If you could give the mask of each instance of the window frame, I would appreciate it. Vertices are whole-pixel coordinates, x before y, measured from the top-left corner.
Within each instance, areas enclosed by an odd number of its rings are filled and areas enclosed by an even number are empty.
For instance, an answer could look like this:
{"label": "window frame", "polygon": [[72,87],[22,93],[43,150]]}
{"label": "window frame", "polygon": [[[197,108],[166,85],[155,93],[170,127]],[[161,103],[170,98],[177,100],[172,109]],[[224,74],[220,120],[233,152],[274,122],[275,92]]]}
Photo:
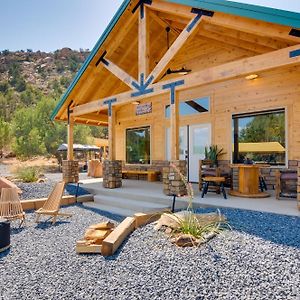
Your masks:
{"label": "window frame", "polygon": [[[125,160],[124,158],[125,164],[125,166],[151,166],[152,164],[152,125],[148,124],[144,124],[146,125],[137,126],[127,127],[124,130],[124,154]],[[150,160],[149,164],[132,163],[128,163],[127,160],[127,130],[135,130],[142,129],[145,128],[149,128],[150,136]]]}
{"label": "window frame", "polygon": [[[179,101],[179,117],[182,118],[188,118],[197,116],[201,116],[206,114],[210,114],[211,112],[211,107],[212,109],[211,103],[212,97],[210,96],[202,96],[204,97],[190,98],[182,100]],[[185,114],[187,115],[180,114],[180,105],[181,103],[185,103],[190,101],[194,101],[204,99],[205,99],[207,98],[209,102],[208,105],[208,111],[204,112],[193,113],[191,114]],[[166,115],[166,111],[169,106],[170,109],[171,105],[170,104],[166,104],[165,106],[164,104],[164,118],[168,120],[171,118]]]}
{"label": "window frame", "polygon": [[252,111],[237,112],[231,113],[231,117],[230,121],[231,127],[231,141],[229,149],[229,153],[232,153],[231,157],[230,155],[230,160],[231,164],[235,163],[233,159],[234,155],[234,150],[232,149],[234,145],[234,136],[233,129],[234,131],[233,123],[234,117],[238,117],[238,116],[242,117],[245,116],[245,117],[257,114],[258,115],[262,115],[270,113],[274,113],[282,111],[283,114],[284,112],[285,122],[285,165],[270,165],[270,168],[279,169],[283,169],[288,167],[289,163],[289,135],[288,118],[289,110],[287,106],[281,106],[277,107],[267,108],[260,110],[254,111],[250,110]]}

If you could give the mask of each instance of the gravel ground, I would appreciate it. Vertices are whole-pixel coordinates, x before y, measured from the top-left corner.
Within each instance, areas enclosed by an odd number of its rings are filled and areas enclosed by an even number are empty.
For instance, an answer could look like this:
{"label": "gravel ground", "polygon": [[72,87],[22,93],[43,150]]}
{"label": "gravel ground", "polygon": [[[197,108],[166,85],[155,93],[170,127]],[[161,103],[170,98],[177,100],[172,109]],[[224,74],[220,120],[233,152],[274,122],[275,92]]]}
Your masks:
{"label": "gravel ground", "polygon": [[[46,175],[45,173],[46,182],[44,183],[28,183],[16,182],[16,185],[22,190],[22,194],[20,196],[21,200],[25,200],[32,199],[48,197],[54,186],[56,182],[58,182],[62,180],[62,174],[60,173],[47,173]],[[86,173],[80,173],[80,180],[88,178]],[[68,195],[69,194],[65,189],[65,191],[64,195]],[[87,193],[82,193],[85,194]]]}
{"label": "gravel ground", "polygon": [[114,299],[151,299],[174,300],[235,299],[239,300],[248,299],[268,300],[277,299],[300,299],[300,237],[300,218],[229,209],[223,210],[234,229],[223,233],[204,246],[197,248],[178,248],[170,243],[163,233],[154,231],[151,224],[135,231],[121,248],[113,257],[104,258],[99,255],[76,255],[74,248],[76,240],[82,237],[86,227],[91,224],[108,218],[120,221],[120,217],[83,209],[79,205],[62,209],[73,213],[73,217],[67,221],[60,222],[55,226],[43,223],[37,227],[32,222],[33,216],[29,213],[27,226],[22,230],[13,229],[11,251],[0,255],[0,299]]}
{"label": "gravel ground", "polygon": [[48,197],[52,190],[56,182],[48,180],[44,183],[27,183],[17,182],[16,185],[22,190],[22,194],[20,196],[21,200],[25,200],[32,199]]}

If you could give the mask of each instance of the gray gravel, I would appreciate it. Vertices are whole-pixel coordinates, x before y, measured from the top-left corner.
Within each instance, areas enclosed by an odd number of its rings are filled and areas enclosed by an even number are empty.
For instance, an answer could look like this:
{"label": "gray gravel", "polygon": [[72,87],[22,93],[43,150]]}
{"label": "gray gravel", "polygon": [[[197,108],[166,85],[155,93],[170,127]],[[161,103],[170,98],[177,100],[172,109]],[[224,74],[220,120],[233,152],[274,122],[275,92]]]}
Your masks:
{"label": "gray gravel", "polygon": [[[243,211],[227,210],[234,224],[235,230],[221,234],[206,245],[199,248],[178,248],[169,242],[164,234],[154,231],[151,224],[134,232],[127,241],[113,257],[105,259],[99,255],[76,255],[74,248],[76,240],[82,237],[87,226],[93,223],[108,219],[103,212],[98,213],[75,206],[63,209],[74,214],[69,221],[58,223],[55,227],[45,223],[37,227],[32,223],[33,215],[28,215],[29,223],[25,228],[19,231],[15,228],[12,237],[12,247],[10,252],[0,255],[0,299],[115,299],[160,299],[165,300],[210,299],[269,299],[300,299],[300,244],[286,245],[284,240],[274,243],[271,239],[259,237],[258,231],[253,234],[249,225],[247,233],[240,230],[234,219]],[[283,234],[299,234],[300,225],[299,218],[284,217],[285,227]],[[244,212],[252,220],[247,221],[255,224],[257,215],[250,212]],[[276,225],[276,215],[262,214],[273,221],[272,226]],[[116,216],[110,215],[109,217],[121,220]],[[272,237],[272,228],[268,234]]]}
{"label": "gray gravel", "polygon": [[17,182],[16,185],[22,190],[22,194],[20,196],[21,200],[25,200],[32,199],[48,197],[52,190],[56,182],[52,181],[47,181],[44,183],[27,183]]}

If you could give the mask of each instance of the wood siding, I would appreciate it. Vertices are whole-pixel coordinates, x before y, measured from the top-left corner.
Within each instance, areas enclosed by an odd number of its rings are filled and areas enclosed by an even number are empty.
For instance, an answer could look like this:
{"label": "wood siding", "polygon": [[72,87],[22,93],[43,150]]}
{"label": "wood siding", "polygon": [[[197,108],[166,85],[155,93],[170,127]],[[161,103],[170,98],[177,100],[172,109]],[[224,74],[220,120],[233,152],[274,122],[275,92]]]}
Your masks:
{"label": "wood siding", "polygon": [[[232,135],[232,114],[251,112],[280,108],[286,108],[286,125],[288,152],[288,160],[300,160],[300,67],[293,67],[285,69],[281,68],[260,74],[258,79],[250,81],[243,78],[236,79],[225,82],[203,86],[179,92],[179,97],[180,101],[190,100],[199,98],[209,96],[211,100],[211,112],[188,116],[180,116],[180,126],[202,123],[211,123],[212,127],[212,143],[224,148],[228,153],[221,158],[230,161],[232,145],[231,139]],[[169,93],[155,97],[149,98],[141,103],[147,103],[152,102],[152,113],[147,115],[139,116],[135,116],[135,105],[128,104],[118,108],[116,115],[116,159],[125,160],[125,138],[126,128],[133,128],[147,125],[151,127],[151,156],[152,160],[166,160],[166,139],[165,141],[166,128],[170,126],[169,120],[165,118],[165,107],[169,102]]]}

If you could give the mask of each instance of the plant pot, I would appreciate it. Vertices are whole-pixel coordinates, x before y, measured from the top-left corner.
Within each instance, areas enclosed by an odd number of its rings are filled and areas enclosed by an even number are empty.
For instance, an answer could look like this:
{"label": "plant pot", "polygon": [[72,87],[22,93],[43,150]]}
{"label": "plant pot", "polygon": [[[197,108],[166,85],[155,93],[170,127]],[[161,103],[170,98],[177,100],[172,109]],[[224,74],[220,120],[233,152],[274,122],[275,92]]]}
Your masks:
{"label": "plant pot", "polygon": [[2,252],[6,250],[10,247],[10,225],[9,221],[2,219],[0,219],[0,252]]}

